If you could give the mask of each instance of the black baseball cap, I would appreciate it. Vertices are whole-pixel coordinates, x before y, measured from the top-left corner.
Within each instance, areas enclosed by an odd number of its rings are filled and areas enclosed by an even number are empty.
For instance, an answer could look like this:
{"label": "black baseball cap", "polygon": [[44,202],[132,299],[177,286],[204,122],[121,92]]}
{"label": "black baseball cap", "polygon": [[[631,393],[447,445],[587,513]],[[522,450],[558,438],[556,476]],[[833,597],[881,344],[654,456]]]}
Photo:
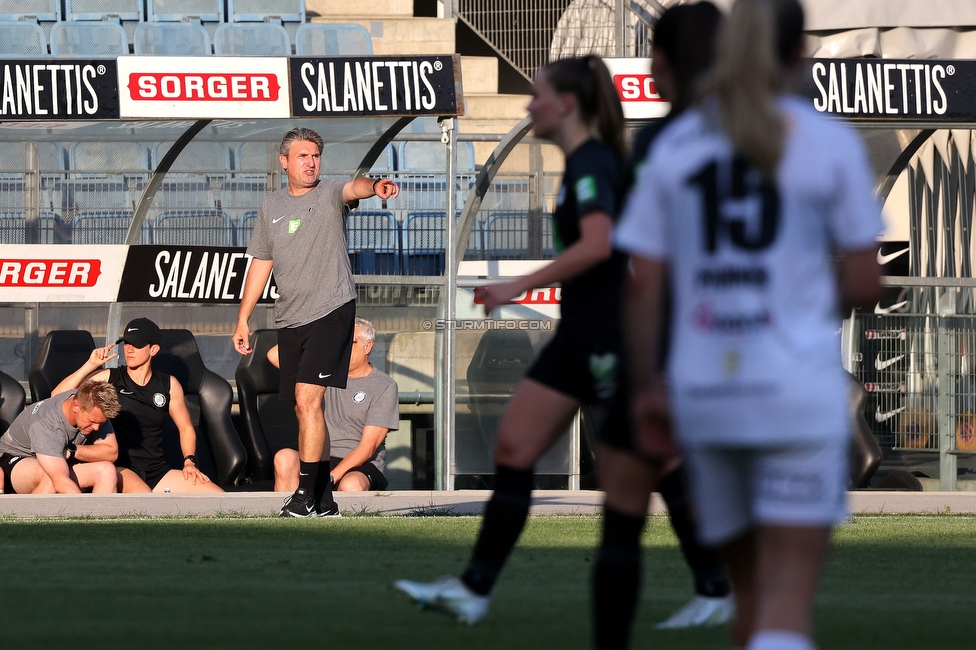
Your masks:
{"label": "black baseball cap", "polygon": [[116,343],[126,342],[138,348],[142,348],[152,344],[160,344],[161,340],[161,332],[157,325],[152,321],[146,318],[138,318],[129,322],[126,326],[121,337],[117,341]]}

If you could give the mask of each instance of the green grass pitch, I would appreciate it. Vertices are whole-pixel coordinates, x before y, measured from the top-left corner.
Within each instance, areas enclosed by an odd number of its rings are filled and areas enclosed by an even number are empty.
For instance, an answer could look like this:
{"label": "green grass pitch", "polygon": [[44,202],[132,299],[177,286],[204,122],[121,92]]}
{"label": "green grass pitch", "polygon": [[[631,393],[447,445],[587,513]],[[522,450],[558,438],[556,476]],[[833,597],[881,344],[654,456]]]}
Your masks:
{"label": "green grass pitch", "polygon": [[[488,619],[478,627],[466,628],[435,612],[420,612],[391,586],[396,578],[429,579],[458,572],[467,560],[480,520],[472,517],[357,517],[335,520],[217,519],[0,521],[0,648],[256,648],[388,649],[585,648],[590,646],[589,580],[599,523],[596,517],[532,517],[497,587]],[[860,517],[838,532],[818,602],[816,642],[824,649],[857,648],[972,648],[976,642],[976,518],[955,516]],[[634,637],[633,648],[728,649],[727,629],[658,632],[652,626],[691,597],[691,583],[665,517],[652,517],[645,536],[643,595]]]}

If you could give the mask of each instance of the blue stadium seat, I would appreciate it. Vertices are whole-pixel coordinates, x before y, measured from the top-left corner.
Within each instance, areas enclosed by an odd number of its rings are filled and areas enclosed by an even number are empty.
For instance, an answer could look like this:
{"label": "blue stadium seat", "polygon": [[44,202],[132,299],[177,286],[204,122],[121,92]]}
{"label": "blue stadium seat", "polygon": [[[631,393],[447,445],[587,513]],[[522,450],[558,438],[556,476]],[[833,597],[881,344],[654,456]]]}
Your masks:
{"label": "blue stadium seat", "polygon": [[67,215],[91,211],[126,209],[132,209],[138,196],[138,190],[134,187],[130,188],[124,178],[119,175],[110,179],[90,179],[72,180],[56,183],[54,193],[60,210]]}
{"label": "blue stadium seat", "polygon": [[267,22],[282,25],[291,38],[296,34],[297,28],[306,22],[306,12],[304,0],[227,0],[227,20],[231,23],[244,23]]}
{"label": "blue stadium seat", "polygon": [[[102,210],[82,213],[76,216],[72,224],[72,244],[124,244],[126,235],[134,214],[133,210]],[[140,243],[145,244],[150,243],[150,233],[151,227],[148,221],[143,223]]]}
{"label": "blue stadium seat", "polygon": [[[441,275],[444,271],[444,235],[446,215],[444,211],[424,211],[409,213],[402,226],[402,265],[404,275]],[[476,222],[471,232],[464,259],[481,259],[483,255],[483,235],[481,225]]]}
{"label": "blue stadium seat", "polygon": [[101,57],[112,58],[129,54],[129,36],[121,25],[106,21],[96,22],[76,22],[64,21],[55,24],[50,31],[50,48],[52,57],[83,57],[94,58]]}
{"label": "blue stadium seat", "polygon": [[0,0],[0,21],[29,21],[37,23],[53,23],[57,21],[61,21],[63,17],[60,0]]}
{"label": "blue stadium seat", "polygon": [[146,0],[146,22],[189,22],[201,25],[212,35],[218,25],[227,22],[223,0]]}
{"label": "blue stadium seat", "polygon": [[530,242],[530,221],[526,212],[496,212],[489,217],[485,225],[484,240],[485,258],[491,260],[512,259],[516,260],[537,259],[549,259],[554,256],[551,215],[543,214],[538,226],[540,239],[539,246],[534,252]]}
{"label": "blue stadium seat", "polygon": [[[24,211],[0,212],[0,244],[24,244],[26,240],[26,217]],[[42,212],[39,216],[40,238],[38,243],[45,244],[59,244],[71,242],[70,227],[62,222],[56,213]]]}
{"label": "blue stadium seat", "polygon": [[165,212],[155,219],[152,230],[152,240],[154,244],[171,245],[233,246],[235,242],[233,226],[227,214],[220,210],[212,209],[201,209],[197,210],[178,210]]}
{"label": "blue stadium seat", "polygon": [[145,22],[136,27],[133,38],[134,44],[134,54],[139,55],[172,56],[210,56],[212,52],[210,34],[202,25],[198,24],[182,22]]}
{"label": "blue stadium seat", "polygon": [[[401,141],[399,145],[398,163],[400,171],[439,172],[446,172],[446,148],[442,143],[429,141]],[[475,168],[475,158],[473,142],[457,142],[457,154],[456,171],[461,172],[473,172]]]}
{"label": "blue stadium seat", "polygon": [[132,43],[134,28],[144,20],[143,0],[64,0],[64,15],[66,21],[106,21],[121,25],[127,34],[128,42]]}
{"label": "blue stadium seat", "polygon": [[0,57],[48,57],[48,47],[47,38],[44,31],[38,24],[24,21],[1,21],[0,26]]}
{"label": "blue stadium seat", "polygon": [[268,172],[280,169],[278,162],[278,145],[274,143],[262,142],[242,142],[237,145],[235,155],[234,170],[246,172],[247,176],[259,174],[261,178],[265,179]]}
{"label": "blue stadium seat", "polygon": [[[170,168],[169,172],[195,172],[213,175],[225,170],[231,170],[230,149],[222,142],[191,141],[183,149]],[[152,147],[152,167],[156,170],[173,143],[168,142],[159,142]]]}
{"label": "blue stadium seat", "polygon": [[244,213],[237,222],[237,245],[243,247],[247,247],[258,216],[257,210]]}
{"label": "blue stadium seat", "polygon": [[372,39],[368,31],[360,25],[350,24],[304,23],[299,26],[295,33],[295,53],[299,56],[338,56],[373,55]]}
{"label": "blue stadium seat", "polygon": [[229,23],[218,26],[214,33],[214,53],[218,56],[291,56],[290,38],[286,30],[279,25],[267,23]]}
{"label": "blue stadium seat", "polygon": [[151,214],[157,215],[175,209],[188,209],[192,210],[201,209],[212,210],[216,208],[216,196],[208,183],[203,183],[192,180],[166,180],[159,186],[151,204]]}
{"label": "blue stadium seat", "polygon": [[69,151],[69,169],[83,177],[105,177],[128,173],[144,173],[150,169],[148,148],[143,144],[136,142],[111,142],[84,141],[71,144]]}
{"label": "blue stadium seat", "polygon": [[392,212],[388,210],[354,210],[347,215],[345,224],[348,250],[354,274],[400,274],[400,254],[399,247],[400,235],[397,223]]}
{"label": "blue stadium seat", "polygon": [[216,188],[218,199],[218,207],[229,214],[234,221],[240,222],[248,213],[255,212],[260,206],[268,192],[264,180],[223,180]]}

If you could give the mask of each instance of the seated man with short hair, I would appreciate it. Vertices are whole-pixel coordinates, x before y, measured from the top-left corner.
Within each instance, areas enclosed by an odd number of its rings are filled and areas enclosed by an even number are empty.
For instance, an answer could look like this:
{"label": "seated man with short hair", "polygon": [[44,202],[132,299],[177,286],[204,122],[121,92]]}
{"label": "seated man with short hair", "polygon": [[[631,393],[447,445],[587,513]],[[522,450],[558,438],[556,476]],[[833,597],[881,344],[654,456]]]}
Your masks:
{"label": "seated man with short hair", "polygon": [[23,494],[79,493],[89,488],[95,493],[113,493],[117,491],[117,477],[114,462],[118,455],[118,446],[111,424],[105,424],[120,411],[115,388],[105,382],[89,380],[81,384],[77,390],[66,392],[36,403],[21,412],[0,439],[0,462],[5,478],[5,492]]}
{"label": "seated man with short hair", "polygon": [[[395,381],[370,363],[369,358],[375,336],[375,329],[370,321],[357,317],[350,360],[347,387],[343,389],[328,386],[323,402],[327,433],[323,459],[330,458],[332,484],[340,491],[384,490],[389,483],[383,473],[386,453],[384,442],[388,431],[397,429],[399,424],[398,391]],[[298,486],[299,459],[297,450],[285,448],[278,451],[274,458],[275,476],[275,491],[293,492]],[[268,352],[268,359],[277,367],[277,345]]]}

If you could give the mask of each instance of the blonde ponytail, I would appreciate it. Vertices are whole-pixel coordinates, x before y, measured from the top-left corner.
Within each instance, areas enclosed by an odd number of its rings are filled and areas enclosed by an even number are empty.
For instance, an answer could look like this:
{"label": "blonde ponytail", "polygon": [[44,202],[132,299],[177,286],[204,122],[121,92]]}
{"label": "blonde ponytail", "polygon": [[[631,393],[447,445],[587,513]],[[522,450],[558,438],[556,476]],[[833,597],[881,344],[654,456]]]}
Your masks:
{"label": "blonde ponytail", "polygon": [[[777,98],[783,91],[790,57],[795,49],[789,45],[802,34],[802,10],[794,0],[737,0],[720,30],[716,46],[715,70],[708,89],[717,96],[722,125],[736,150],[759,169],[767,179],[773,180],[785,145],[786,125],[777,105]],[[800,12],[799,34],[783,33],[793,31],[796,11]]]}

